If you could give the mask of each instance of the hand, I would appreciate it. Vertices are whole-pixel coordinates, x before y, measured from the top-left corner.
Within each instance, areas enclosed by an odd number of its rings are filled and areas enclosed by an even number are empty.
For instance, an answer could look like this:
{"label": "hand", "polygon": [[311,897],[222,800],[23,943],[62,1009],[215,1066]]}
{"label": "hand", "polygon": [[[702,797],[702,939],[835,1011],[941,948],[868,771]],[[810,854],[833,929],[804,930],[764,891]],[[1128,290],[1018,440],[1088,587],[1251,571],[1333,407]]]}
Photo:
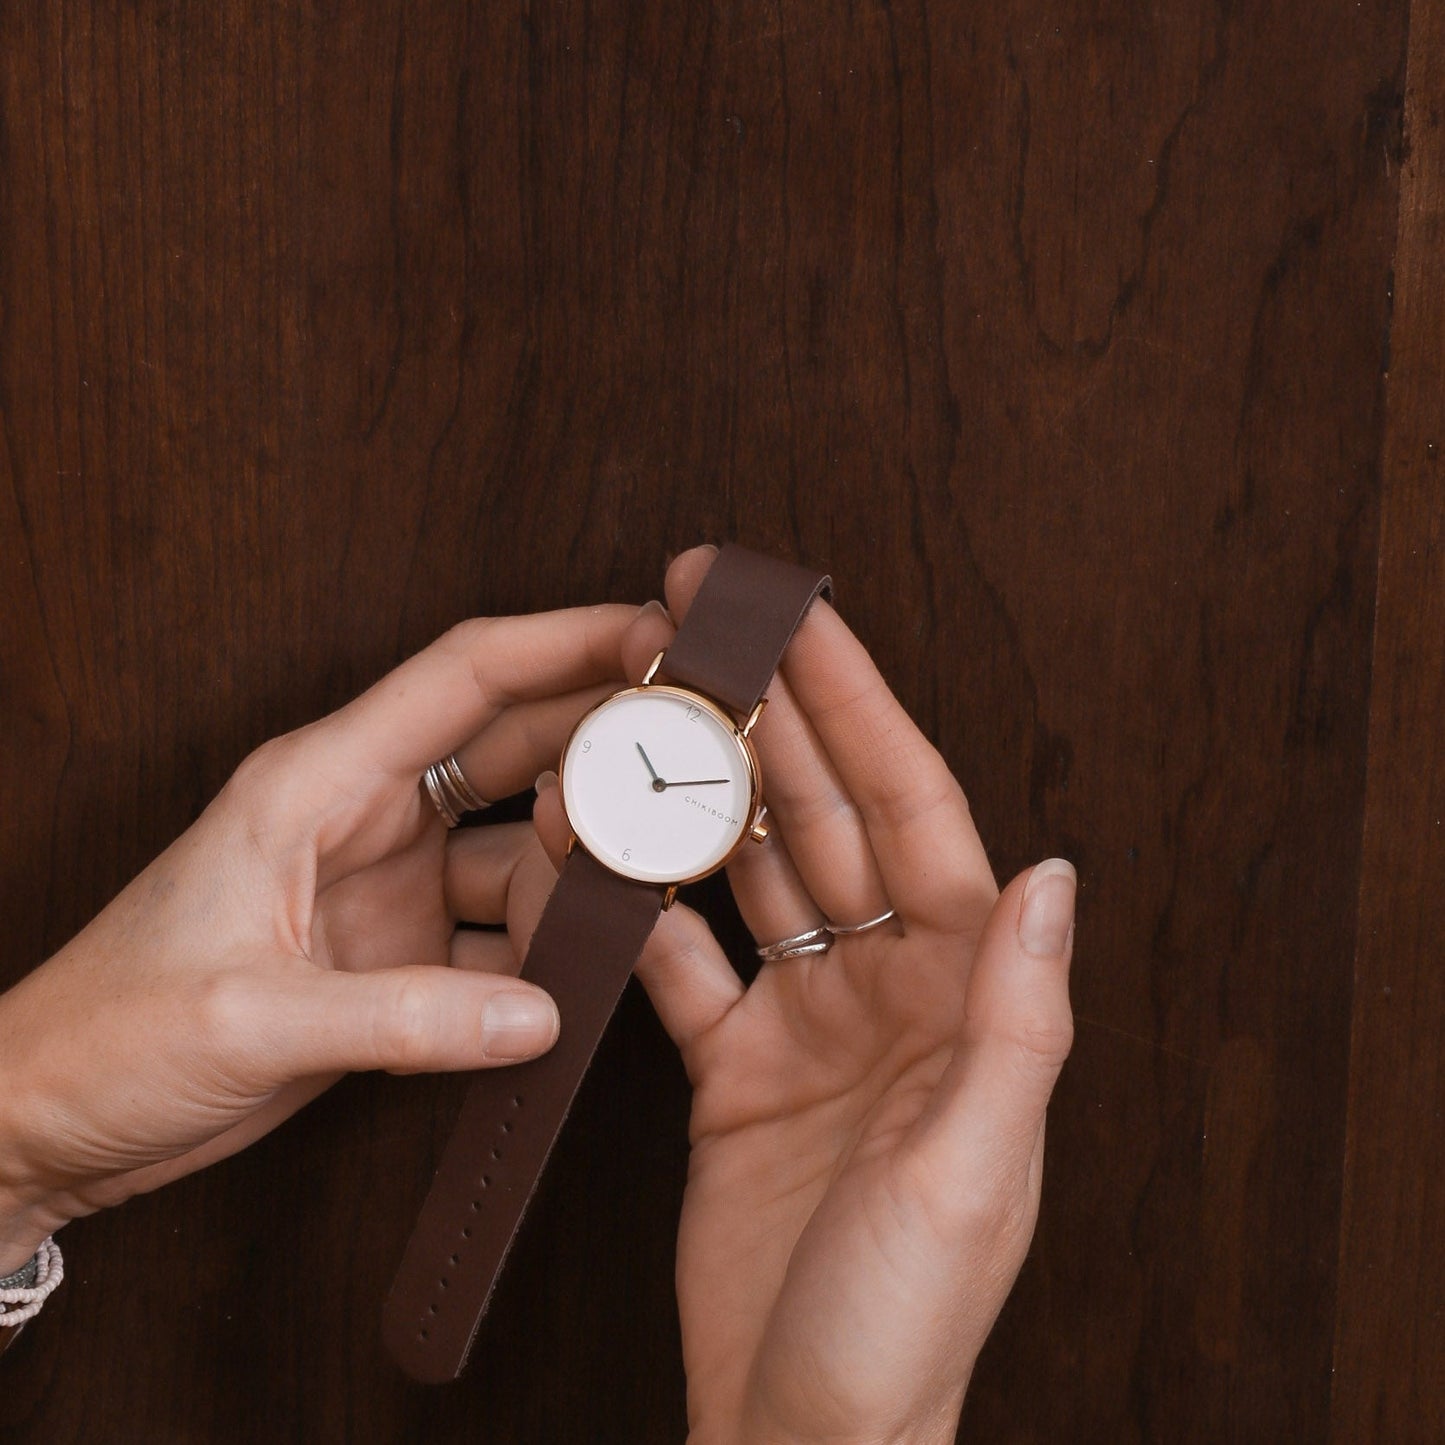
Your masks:
{"label": "hand", "polygon": [[[952,1440],[972,1365],[1024,1259],[1037,1214],[1046,1102],[1072,1039],[1066,977],[1072,938],[1074,871],[1065,863],[1042,864],[999,895],[959,786],[893,698],[865,652],[826,604],[817,604],[798,632],[756,732],[774,830],[763,848],[745,847],[730,870],[739,905],[756,939],[766,944],[829,921],[850,925],[896,908],[897,920],[837,942],[827,954],[769,962],[746,989],[696,915],[679,906],[666,913],[638,969],[692,1079],[691,1163],[679,1235],[677,1274],[691,1425],[698,1441]],[[666,616],[655,607],[638,618],[623,646],[629,674],[636,677],[672,634]],[[672,616],[682,618],[712,556],[702,549],[679,557],[666,580]],[[537,822],[552,849],[562,828],[555,789],[539,795]]]}
{"label": "hand", "polygon": [[[19,1267],[58,1225],[224,1158],[268,1131],[347,1070],[380,1068],[400,1072],[474,1068],[536,1056],[556,1037],[556,1010],[547,995],[512,978],[554,876],[529,824],[448,831],[417,783],[427,764],[454,751],[480,794],[497,798],[529,786],[540,767],[553,763],[572,724],[619,673],[620,639],[636,608],[608,607],[464,623],[334,715],[258,749],[191,829],[144,871],[74,941],[0,999],[0,1275]],[[512,935],[456,930],[457,920],[508,925]]]}

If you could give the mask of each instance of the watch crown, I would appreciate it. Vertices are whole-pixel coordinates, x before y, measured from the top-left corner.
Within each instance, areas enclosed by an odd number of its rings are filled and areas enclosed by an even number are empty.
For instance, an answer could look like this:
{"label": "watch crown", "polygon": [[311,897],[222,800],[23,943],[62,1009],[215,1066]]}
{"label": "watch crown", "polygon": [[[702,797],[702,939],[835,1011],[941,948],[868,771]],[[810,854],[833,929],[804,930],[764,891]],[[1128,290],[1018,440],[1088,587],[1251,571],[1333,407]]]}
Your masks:
{"label": "watch crown", "polygon": [[749,835],[753,842],[760,844],[766,841],[769,834],[769,828],[763,821],[767,811],[766,806],[760,808],[756,816]]}

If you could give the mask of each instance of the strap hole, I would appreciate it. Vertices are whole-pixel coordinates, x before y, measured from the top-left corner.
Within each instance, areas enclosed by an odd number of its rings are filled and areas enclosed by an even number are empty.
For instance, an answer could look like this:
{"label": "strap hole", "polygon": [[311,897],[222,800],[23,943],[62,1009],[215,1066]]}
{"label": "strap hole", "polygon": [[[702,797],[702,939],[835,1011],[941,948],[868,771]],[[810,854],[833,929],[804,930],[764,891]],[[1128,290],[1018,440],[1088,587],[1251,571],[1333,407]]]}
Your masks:
{"label": "strap hole", "polygon": [[463,1228],[462,1233],[462,1237],[469,1240],[472,1236],[472,1231],[469,1225]]}
{"label": "strap hole", "polygon": [[429,1329],[424,1328],[419,1331],[419,1340],[426,1341],[429,1337]]}
{"label": "strap hole", "polygon": [[443,1291],[449,1287],[449,1280],[444,1276],[439,1279],[439,1286]]}
{"label": "strap hole", "polygon": [[459,1254],[453,1253],[449,1258],[449,1262],[452,1266],[456,1266],[459,1262]]}
{"label": "strap hole", "polygon": [[512,1105],[515,1108],[521,1108],[523,1101],[521,1095],[513,1096]]}

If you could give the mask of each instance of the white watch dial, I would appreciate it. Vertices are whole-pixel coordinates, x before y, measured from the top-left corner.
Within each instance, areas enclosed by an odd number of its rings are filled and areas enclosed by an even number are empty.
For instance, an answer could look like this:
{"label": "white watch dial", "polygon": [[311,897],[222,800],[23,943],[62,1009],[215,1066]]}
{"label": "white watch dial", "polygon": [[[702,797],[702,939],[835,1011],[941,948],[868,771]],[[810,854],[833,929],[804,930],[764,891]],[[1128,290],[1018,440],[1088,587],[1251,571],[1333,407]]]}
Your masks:
{"label": "white watch dial", "polygon": [[615,694],[583,718],[569,741],[561,764],[562,797],[571,827],[589,853],[616,872],[643,881],[669,884],[701,877],[723,864],[751,826],[757,792],[756,771],[750,748],[729,719],[709,703],[686,690],[654,685]]}

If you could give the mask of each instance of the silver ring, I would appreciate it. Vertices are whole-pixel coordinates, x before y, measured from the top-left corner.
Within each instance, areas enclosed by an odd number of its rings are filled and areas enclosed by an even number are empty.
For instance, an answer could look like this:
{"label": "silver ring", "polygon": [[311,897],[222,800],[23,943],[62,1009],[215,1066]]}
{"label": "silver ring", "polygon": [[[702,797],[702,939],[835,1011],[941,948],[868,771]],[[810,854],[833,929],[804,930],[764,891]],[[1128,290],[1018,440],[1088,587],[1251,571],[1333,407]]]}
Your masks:
{"label": "silver ring", "polygon": [[448,828],[456,828],[463,814],[488,807],[489,803],[478,794],[467,779],[458,762],[453,754],[428,766],[422,780],[424,788]]}
{"label": "silver ring", "polygon": [[831,948],[833,941],[831,928],[825,923],[788,938],[755,949],[757,956],[765,962],[823,953]]}
{"label": "silver ring", "polygon": [[891,908],[875,917],[864,922],[853,925],[845,925],[827,924],[828,930],[835,936],[845,936],[861,934],[882,924],[892,919],[896,916],[895,910]]}

